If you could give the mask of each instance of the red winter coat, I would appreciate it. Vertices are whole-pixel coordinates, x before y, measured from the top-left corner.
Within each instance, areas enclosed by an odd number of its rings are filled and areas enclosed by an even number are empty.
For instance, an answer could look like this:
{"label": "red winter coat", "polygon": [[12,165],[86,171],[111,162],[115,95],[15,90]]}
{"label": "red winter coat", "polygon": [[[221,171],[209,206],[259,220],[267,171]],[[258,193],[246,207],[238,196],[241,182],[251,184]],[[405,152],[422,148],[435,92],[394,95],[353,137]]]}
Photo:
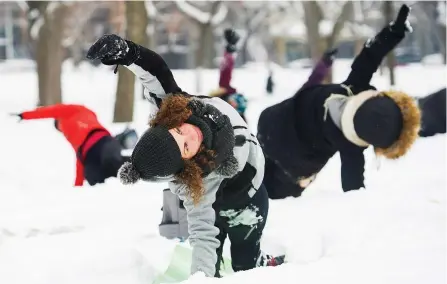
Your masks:
{"label": "red winter coat", "polygon": [[220,69],[219,87],[226,89],[226,94],[224,95],[228,95],[236,92],[236,89],[231,86],[232,73],[234,66],[234,58],[232,54],[226,51],[225,50],[223,61],[221,62]]}
{"label": "red winter coat", "polygon": [[[23,119],[27,120],[34,119],[52,118],[58,120],[58,128],[63,134],[77,154],[79,148],[85,141],[88,135],[94,130],[103,130],[104,135],[111,135],[98,121],[95,113],[86,107],[79,105],[56,104],[51,106],[40,107],[34,110],[21,113]],[[84,180],[83,165],[76,154],[77,159],[76,162],[76,173],[75,186],[82,186]],[[93,143],[86,143],[91,147]],[[84,154],[87,149],[83,149]]]}

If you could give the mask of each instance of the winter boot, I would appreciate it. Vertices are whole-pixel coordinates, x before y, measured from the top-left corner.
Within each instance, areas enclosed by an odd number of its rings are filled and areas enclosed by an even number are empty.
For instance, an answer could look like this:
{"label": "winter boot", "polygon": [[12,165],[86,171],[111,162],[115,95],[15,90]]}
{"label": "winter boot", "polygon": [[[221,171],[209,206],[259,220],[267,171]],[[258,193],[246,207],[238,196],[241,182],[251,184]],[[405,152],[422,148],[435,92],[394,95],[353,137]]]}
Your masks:
{"label": "winter boot", "polygon": [[285,261],[285,255],[278,256],[274,257],[273,256],[262,253],[258,259],[256,267],[269,266],[278,266],[284,263]]}

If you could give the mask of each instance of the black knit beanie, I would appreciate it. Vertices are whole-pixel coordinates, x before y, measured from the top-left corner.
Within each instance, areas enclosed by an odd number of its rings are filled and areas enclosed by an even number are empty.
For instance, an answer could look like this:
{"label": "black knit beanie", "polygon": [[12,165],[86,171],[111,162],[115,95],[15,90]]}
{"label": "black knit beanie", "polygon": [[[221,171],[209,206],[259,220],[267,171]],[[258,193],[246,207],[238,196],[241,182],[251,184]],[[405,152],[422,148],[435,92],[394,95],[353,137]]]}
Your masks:
{"label": "black knit beanie", "polygon": [[376,147],[382,148],[386,148],[392,145],[399,137],[403,127],[403,116],[399,107],[389,96],[378,96],[367,100],[359,107],[354,116],[354,127],[357,134],[363,140]]}
{"label": "black knit beanie", "polygon": [[149,181],[157,177],[166,177],[179,172],[183,169],[184,165],[180,150],[174,138],[169,132],[167,128],[163,126],[156,126],[147,130],[142,136],[134,148],[130,161],[123,164],[118,173],[119,178],[123,184],[129,184],[134,183],[141,179]]}

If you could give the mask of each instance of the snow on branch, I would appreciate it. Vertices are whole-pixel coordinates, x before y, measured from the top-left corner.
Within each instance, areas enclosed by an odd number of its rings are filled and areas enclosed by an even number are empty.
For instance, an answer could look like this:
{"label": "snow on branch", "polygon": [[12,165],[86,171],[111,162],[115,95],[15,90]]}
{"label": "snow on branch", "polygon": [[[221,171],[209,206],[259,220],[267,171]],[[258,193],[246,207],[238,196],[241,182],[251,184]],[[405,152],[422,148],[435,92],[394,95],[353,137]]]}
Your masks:
{"label": "snow on branch", "polygon": [[157,9],[153,3],[153,1],[149,0],[147,1],[145,1],[145,6],[147,13],[150,18],[154,18],[158,16],[159,13],[158,13]]}
{"label": "snow on branch", "polygon": [[38,38],[39,33],[40,29],[43,25],[44,23],[44,19],[42,15],[40,15],[31,27],[30,29],[30,33],[31,37],[33,40]]}
{"label": "snow on branch", "polygon": [[29,7],[27,3],[25,2],[27,1],[16,1],[15,3],[18,5],[21,10],[25,12],[29,10]]}
{"label": "snow on branch", "polygon": [[46,9],[46,13],[51,15],[51,14],[62,4],[56,1],[53,1],[49,3]]}
{"label": "snow on branch", "polygon": [[177,0],[176,3],[177,7],[185,14],[201,23],[201,24],[205,24],[209,22],[211,18],[211,17],[210,13],[202,11],[194,6],[188,3],[184,0]]}
{"label": "snow on branch", "polygon": [[253,30],[257,27],[266,19],[268,11],[266,10],[268,9],[261,9],[257,11],[257,12],[251,20],[250,23],[250,28]]}
{"label": "snow on branch", "polygon": [[214,25],[218,25],[224,21],[228,13],[228,7],[225,5],[221,5],[223,4],[219,5],[219,9],[213,16],[211,20],[211,24]]}
{"label": "snow on branch", "polygon": [[[213,25],[217,25],[221,23],[226,17],[228,12],[228,8],[224,5],[219,5],[217,12],[212,15],[213,12],[205,12],[183,0],[177,0],[176,3],[177,7],[186,15],[200,23],[203,24],[211,23]],[[210,1],[207,3],[216,4],[215,1]]]}

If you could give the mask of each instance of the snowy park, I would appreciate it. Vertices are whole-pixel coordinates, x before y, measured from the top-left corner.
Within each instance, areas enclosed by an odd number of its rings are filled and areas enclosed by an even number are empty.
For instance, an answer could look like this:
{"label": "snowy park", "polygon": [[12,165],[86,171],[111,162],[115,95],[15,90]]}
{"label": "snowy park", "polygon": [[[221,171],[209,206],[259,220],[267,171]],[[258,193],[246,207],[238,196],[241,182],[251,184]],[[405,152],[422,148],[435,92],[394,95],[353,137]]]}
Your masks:
{"label": "snowy park", "polygon": [[[16,62],[16,71],[5,72],[6,66],[1,66],[0,82],[5,91],[0,100],[1,123],[4,132],[1,141],[3,164],[0,168],[0,282],[5,283],[107,283],[148,284],[167,268],[177,242],[160,237],[157,229],[161,219],[162,191],[167,185],[141,182],[131,187],[124,186],[117,180],[107,180],[105,184],[90,187],[74,188],[72,182],[75,173],[73,152],[60,133],[55,132],[52,121],[44,120],[30,122],[18,120],[8,114],[33,107],[37,95],[35,74],[30,63]],[[312,186],[306,189],[301,198],[270,201],[270,212],[262,240],[263,249],[272,253],[287,253],[288,263],[278,267],[266,267],[238,273],[221,279],[205,279],[196,274],[186,283],[244,283],[248,281],[292,283],[446,283],[446,218],[445,213],[446,163],[445,136],[439,135],[430,138],[418,139],[409,155],[397,161],[377,160],[371,149],[367,151],[365,173],[366,189],[344,193],[340,184],[340,163],[337,155],[330,160]],[[117,133],[125,125],[111,123],[116,77],[111,68],[104,66],[96,68],[84,63],[76,70],[68,60],[64,65],[62,80],[65,101],[81,103],[95,110],[102,122]],[[260,77],[265,77],[267,71],[255,64],[234,70],[234,81],[247,95],[250,103],[247,110],[249,124],[254,134],[259,113],[266,107],[290,96],[306,79],[312,69],[276,68],[278,87],[273,95],[267,97],[262,85],[252,84]],[[411,93],[415,96],[423,96],[445,86],[446,70],[443,64],[424,65],[413,64],[397,68],[399,84],[392,87]],[[142,99],[137,99],[134,126],[139,132],[144,131],[148,122],[149,104]],[[187,90],[194,89],[194,71],[176,70],[173,76]],[[334,64],[335,81],[343,79],[349,71],[350,61],[336,60]],[[203,90],[210,90],[217,79],[218,70],[206,70]],[[372,82],[379,88],[389,87],[386,75],[375,74]],[[229,256],[228,242],[223,255]]]}
{"label": "snowy park", "polygon": [[0,284],[265,284],[447,284],[447,216],[446,211],[447,165],[445,109],[446,81],[446,1],[148,1],[12,1],[0,3],[0,100],[1,149],[0,180]]}

